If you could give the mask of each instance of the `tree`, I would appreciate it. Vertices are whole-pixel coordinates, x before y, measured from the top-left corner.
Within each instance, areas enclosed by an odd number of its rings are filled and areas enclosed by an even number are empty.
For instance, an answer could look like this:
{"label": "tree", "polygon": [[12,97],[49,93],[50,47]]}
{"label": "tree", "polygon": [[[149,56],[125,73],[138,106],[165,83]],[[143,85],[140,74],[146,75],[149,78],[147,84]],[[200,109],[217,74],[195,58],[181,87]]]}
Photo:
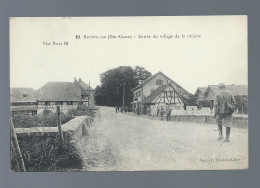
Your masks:
{"label": "tree", "polygon": [[140,84],[141,82],[145,80],[149,77],[153,75],[148,71],[147,70],[146,71],[144,67],[136,66],[134,70],[134,75],[136,81],[138,81],[136,82]]}
{"label": "tree", "polygon": [[123,102],[123,89],[125,86],[125,105],[128,106],[132,101],[133,97],[131,89],[138,85],[139,80],[142,80],[148,78],[152,74],[140,66],[141,69],[134,69],[130,66],[121,66],[116,68],[108,70],[100,75],[101,83],[101,85],[96,87],[96,92],[95,97],[96,103],[97,105],[116,106],[121,106]]}

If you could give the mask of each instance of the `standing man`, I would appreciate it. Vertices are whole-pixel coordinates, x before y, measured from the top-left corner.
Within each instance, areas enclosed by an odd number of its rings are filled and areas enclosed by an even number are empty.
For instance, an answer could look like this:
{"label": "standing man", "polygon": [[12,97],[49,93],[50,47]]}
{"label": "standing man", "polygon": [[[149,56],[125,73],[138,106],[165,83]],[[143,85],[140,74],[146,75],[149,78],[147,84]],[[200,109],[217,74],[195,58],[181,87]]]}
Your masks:
{"label": "standing man", "polygon": [[167,117],[167,121],[170,121],[171,115],[171,111],[170,104],[168,104],[166,108]]}
{"label": "standing man", "polygon": [[160,114],[161,116],[161,120],[163,120],[164,110],[163,106],[161,106]]}
{"label": "standing man", "polygon": [[157,117],[159,117],[160,109],[159,102],[156,109],[157,113]]}
{"label": "standing man", "polygon": [[233,123],[233,119],[232,115],[235,110],[235,105],[236,105],[234,97],[231,92],[226,90],[225,88],[225,84],[224,83],[220,83],[219,86],[218,85],[220,91],[217,94],[214,101],[214,115],[218,124],[219,133],[219,137],[218,140],[224,139],[223,138],[222,129],[222,125],[226,127],[226,139],[223,141],[228,142],[229,142],[230,132],[231,127]]}

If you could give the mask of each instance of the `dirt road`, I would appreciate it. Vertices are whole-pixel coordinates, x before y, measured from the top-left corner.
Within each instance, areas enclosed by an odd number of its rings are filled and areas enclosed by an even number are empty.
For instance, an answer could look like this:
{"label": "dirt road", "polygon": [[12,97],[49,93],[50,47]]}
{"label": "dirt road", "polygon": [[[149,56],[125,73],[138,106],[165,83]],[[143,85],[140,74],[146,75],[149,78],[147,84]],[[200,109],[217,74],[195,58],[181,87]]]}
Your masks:
{"label": "dirt road", "polygon": [[182,122],[171,122],[149,119],[132,115],[125,113],[115,113],[115,108],[105,107],[99,107],[94,123],[89,129],[89,135],[82,139],[83,150],[88,164],[85,168],[86,171],[106,171],[159,170],[188,170],[217,169],[243,169],[247,168],[248,162],[248,130],[231,128],[231,143],[217,141],[218,134],[216,125],[201,124]]}

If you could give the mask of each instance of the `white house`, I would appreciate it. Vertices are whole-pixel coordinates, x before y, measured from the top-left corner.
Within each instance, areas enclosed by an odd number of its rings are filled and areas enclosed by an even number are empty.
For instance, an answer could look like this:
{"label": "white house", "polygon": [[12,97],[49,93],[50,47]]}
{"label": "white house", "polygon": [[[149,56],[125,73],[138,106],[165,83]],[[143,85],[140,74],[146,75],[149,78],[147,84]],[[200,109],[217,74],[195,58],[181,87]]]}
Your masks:
{"label": "white house", "polygon": [[[168,91],[170,96],[175,94],[175,97],[171,96],[176,103],[179,98],[181,101],[184,110],[186,105],[194,105],[191,100],[192,98],[192,94],[191,94],[186,90],[178,84],[161,72],[159,72],[148,78],[140,84],[134,88],[132,89],[133,93],[133,110],[137,112],[144,113],[146,113],[146,107],[149,105],[156,105],[160,104],[160,105],[169,103],[169,101],[172,105],[172,101],[164,100],[165,98],[163,100],[159,100],[158,97],[161,99],[161,97],[160,97],[162,93],[166,94]],[[169,90],[166,92],[167,88]],[[149,99],[154,98],[151,100]]]}

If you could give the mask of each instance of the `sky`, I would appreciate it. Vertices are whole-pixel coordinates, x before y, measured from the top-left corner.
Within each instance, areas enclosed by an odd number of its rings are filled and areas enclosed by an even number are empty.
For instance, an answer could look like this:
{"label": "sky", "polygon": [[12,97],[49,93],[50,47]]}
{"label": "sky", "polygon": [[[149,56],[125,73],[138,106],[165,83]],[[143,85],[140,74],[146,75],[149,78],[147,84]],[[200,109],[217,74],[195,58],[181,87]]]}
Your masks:
{"label": "sky", "polygon": [[[143,66],[153,74],[161,71],[191,93],[195,92],[197,88],[220,83],[242,85],[248,84],[247,21],[247,16],[188,16],[184,17],[98,17],[86,18],[82,17],[46,18],[10,18],[10,87],[30,87],[36,89],[51,81],[73,82],[74,77],[80,78],[87,83],[90,81],[93,88],[100,84],[100,73],[119,66]],[[106,38],[91,39],[84,38],[84,35],[89,37],[94,36],[105,36]],[[133,38],[118,38],[119,35],[128,36]],[[139,38],[139,36],[151,36],[151,38]],[[201,37],[193,38],[187,38],[191,35]],[[76,35],[80,35],[81,39],[76,39]],[[108,38],[111,34],[117,38]]]}

